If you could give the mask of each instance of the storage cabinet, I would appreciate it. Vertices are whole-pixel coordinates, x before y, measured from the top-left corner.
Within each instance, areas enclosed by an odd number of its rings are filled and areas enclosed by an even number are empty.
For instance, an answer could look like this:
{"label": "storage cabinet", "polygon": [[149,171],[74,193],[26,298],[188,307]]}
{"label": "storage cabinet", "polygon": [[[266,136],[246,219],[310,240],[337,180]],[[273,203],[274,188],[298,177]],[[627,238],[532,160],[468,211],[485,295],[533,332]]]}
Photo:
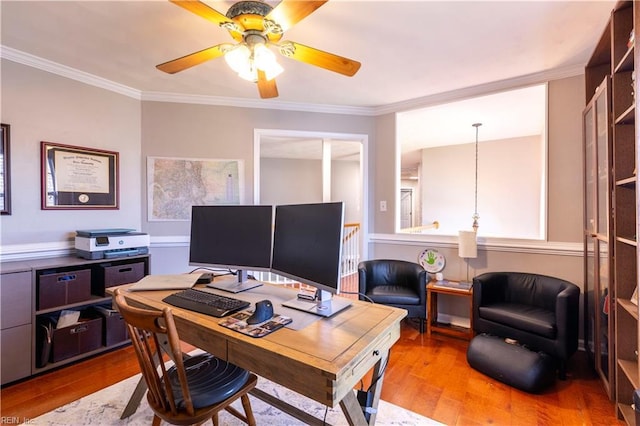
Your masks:
{"label": "storage cabinet", "polygon": [[29,376],[31,372],[32,287],[32,277],[30,269],[17,265],[16,272],[3,272],[0,278],[0,323],[2,328],[0,332],[0,376],[3,384]]}
{"label": "storage cabinet", "polygon": [[605,75],[583,113],[584,155],[584,231],[585,287],[584,292],[585,310],[585,346],[592,363],[603,381],[608,395],[612,398],[612,390],[615,379],[614,366],[614,318],[610,302],[613,295],[611,283],[612,258],[610,239],[612,235],[611,193],[611,151],[610,100],[609,77]]}
{"label": "storage cabinet", "polygon": [[[587,318],[585,326],[600,315],[600,307],[595,302],[597,295],[592,298],[586,294],[589,289],[597,288],[599,277],[598,258],[605,256],[613,260],[608,271],[609,283],[609,320],[612,324],[613,338],[609,337],[609,356],[613,359],[614,376],[607,380],[616,403],[617,416],[628,424],[635,424],[635,413],[632,407],[633,390],[640,388],[640,371],[638,361],[639,339],[637,289],[639,280],[637,239],[638,231],[638,196],[637,173],[640,130],[636,126],[638,112],[636,96],[638,85],[635,75],[640,56],[635,46],[634,28],[639,28],[640,18],[640,6],[630,1],[621,1],[616,4],[606,29],[585,71],[587,98],[595,91],[595,82],[600,78],[610,78],[611,110],[608,125],[611,129],[611,142],[609,153],[611,160],[610,208],[608,209],[613,225],[608,243],[608,255],[601,246],[603,240],[593,241],[585,225],[585,300],[590,299],[585,311]],[[585,174],[585,219],[589,214],[589,204],[594,202],[593,195],[588,194],[589,175]],[[597,337],[596,332],[593,341],[591,333],[587,338],[587,346],[596,353]],[[585,155],[590,140],[585,132]]]}
{"label": "storage cabinet", "polygon": [[[7,383],[79,360],[122,345],[128,342],[124,323],[118,313],[112,310],[111,297],[105,295],[105,287],[135,282],[149,273],[149,255],[107,260],[87,260],[74,257],[53,258],[19,262],[5,262],[1,263],[2,275],[1,288],[2,342],[2,384]],[[61,311],[80,311],[80,322],[62,327],[56,327]],[[14,272],[19,264],[22,269],[18,272]]]}

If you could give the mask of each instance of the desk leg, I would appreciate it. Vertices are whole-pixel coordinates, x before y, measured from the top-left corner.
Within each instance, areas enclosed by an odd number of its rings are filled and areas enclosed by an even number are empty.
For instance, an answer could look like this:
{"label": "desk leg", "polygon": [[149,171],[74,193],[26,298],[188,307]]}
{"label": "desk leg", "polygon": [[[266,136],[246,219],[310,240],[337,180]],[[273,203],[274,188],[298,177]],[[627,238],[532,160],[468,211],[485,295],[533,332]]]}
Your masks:
{"label": "desk leg", "polygon": [[[341,408],[349,425],[354,426],[372,426],[375,424],[384,376],[383,366],[386,366],[389,358],[389,352],[375,364],[372,373],[372,384],[369,389],[373,394],[372,406],[371,408],[369,422],[367,422],[359,402],[354,391],[348,392],[340,403]],[[257,388],[250,390],[251,395],[296,418],[310,425],[325,425],[324,422],[293,406]]]}
{"label": "desk leg", "polygon": [[349,392],[340,403],[343,412],[350,426],[368,425],[371,426],[375,425],[384,376],[384,369],[388,363],[389,351],[376,364],[373,369],[372,380],[372,384],[369,388],[373,395],[372,405],[368,424],[359,402],[356,397],[354,392]]}
{"label": "desk leg", "polygon": [[138,383],[127,404],[121,415],[121,419],[127,418],[136,412],[137,409],[147,389],[146,383],[143,377],[141,377]]}
{"label": "desk leg", "polygon": [[255,388],[248,392],[253,396],[303,422],[308,425],[315,426],[326,426],[326,423],[319,419],[296,407],[269,394],[258,388]]}

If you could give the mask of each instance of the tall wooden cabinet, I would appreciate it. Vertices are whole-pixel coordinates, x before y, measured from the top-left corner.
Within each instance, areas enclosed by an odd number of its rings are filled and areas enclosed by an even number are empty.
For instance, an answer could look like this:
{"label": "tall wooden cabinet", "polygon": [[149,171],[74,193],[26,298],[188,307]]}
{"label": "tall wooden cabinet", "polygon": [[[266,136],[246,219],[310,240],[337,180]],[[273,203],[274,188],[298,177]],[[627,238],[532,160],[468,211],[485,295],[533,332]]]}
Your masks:
{"label": "tall wooden cabinet", "polygon": [[[636,128],[636,121],[640,122],[637,100],[636,64],[640,64],[640,49],[635,48],[634,28],[640,28],[640,5],[630,1],[621,1],[616,4],[608,24],[585,70],[587,105],[584,116],[585,128],[585,329],[585,344],[595,355],[603,342],[602,321],[598,323],[604,312],[608,313],[608,328],[611,333],[605,340],[612,363],[605,385],[616,402],[617,416],[628,424],[635,424],[635,412],[631,405],[634,390],[640,388],[640,373],[638,357],[640,327],[638,326],[639,312],[636,293],[639,281],[638,258],[638,200],[637,169],[639,151],[640,129]],[[601,81],[610,82],[605,85],[610,94],[610,114],[606,126],[611,138],[606,151],[591,146],[598,143],[588,134],[590,114],[589,110],[597,96]],[[598,227],[590,227],[590,220],[600,221],[602,213],[611,218],[608,241],[597,235]],[[597,165],[599,156],[606,156],[611,163],[606,172],[601,176],[602,170]],[[604,208],[599,198],[605,186],[610,205]],[[597,287],[608,280],[608,294],[601,307],[602,287]],[[602,360],[594,356],[595,368],[602,374]],[[603,271],[601,261],[607,258],[611,260],[607,271]],[[603,182],[605,173],[610,183]],[[589,157],[594,151],[596,159]]]}
{"label": "tall wooden cabinet", "polygon": [[613,296],[612,278],[611,273],[613,260],[610,240],[613,234],[611,177],[611,130],[610,121],[611,113],[609,76],[605,76],[587,105],[583,113],[584,157],[584,231],[585,287],[584,291],[585,313],[584,333],[585,337],[585,347],[596,370],[602,379],[610,398],[615,381],[614,358],[614,317],[610,301]]}

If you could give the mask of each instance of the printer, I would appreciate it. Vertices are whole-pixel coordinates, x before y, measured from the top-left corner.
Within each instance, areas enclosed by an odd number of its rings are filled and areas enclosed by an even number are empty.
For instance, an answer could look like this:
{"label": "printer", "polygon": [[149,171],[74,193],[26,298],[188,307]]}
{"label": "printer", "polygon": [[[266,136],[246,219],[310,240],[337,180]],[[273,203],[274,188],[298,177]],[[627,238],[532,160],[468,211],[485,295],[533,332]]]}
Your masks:
{"label": "printer", "polygon": [[75,246],[77,255],[82,258],[91,260],[100,259],[110,259],[148,254],[150,242],[149,234],[137,232],[133,229],[118,228],[116,229],[102,229],[80,230],[76,230]]}

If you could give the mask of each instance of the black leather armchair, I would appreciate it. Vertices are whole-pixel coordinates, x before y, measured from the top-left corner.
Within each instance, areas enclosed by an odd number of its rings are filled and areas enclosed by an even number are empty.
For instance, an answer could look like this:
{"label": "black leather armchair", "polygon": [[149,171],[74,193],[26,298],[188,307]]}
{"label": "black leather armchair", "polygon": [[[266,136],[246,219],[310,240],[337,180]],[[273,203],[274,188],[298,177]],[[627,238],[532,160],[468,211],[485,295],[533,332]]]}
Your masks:
{"label": "black leather armchair", "polygon": [[485,333],[516,340],[533,350],[545,352],[558,360],[559,376],[564,379],[566,369],[566,362],[577,349],[578,343],[579,300],[580,290],[576,285],[561,279],[537,274],[512,272],[494,272],[480,275],[473,279],[473,326],[476,333]]}
{"label": "black leather armchair", "polygon": [[420,332],[424,334],[426,319],[426,295],[427,273],[421,265],[409,261],[381,259],[364,261],[360,262],[358,267],[360,300],[367,300],[408,310],[408,317],[418,317]]}

